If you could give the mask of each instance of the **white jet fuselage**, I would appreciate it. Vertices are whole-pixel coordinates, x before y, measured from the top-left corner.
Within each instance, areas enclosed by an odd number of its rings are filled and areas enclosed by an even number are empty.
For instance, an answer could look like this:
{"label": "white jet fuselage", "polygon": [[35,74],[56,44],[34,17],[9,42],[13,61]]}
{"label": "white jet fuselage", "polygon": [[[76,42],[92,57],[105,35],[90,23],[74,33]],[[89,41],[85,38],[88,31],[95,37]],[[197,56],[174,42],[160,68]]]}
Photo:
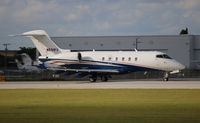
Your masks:
{"label": "white jet fuselage", "polygon": [[[42,61],[46,63],[46,67],[52,67],[50,66],[57,67],[61,67],[64,69],[106,69],[111,70],[109,69],[114,69],[119,71],[119,73],[125,73],[138,71],[157,70],[165,71],[169,72],[184,69],[184,65],[183,65],[175,60],[170,58],[171,57],[164,58],[156,57],[159,55],[165,55],[164,53],[156,51],[91,51],[77,52],[73,52],[63,51],[62,53],[57,55],[51,56],[42,56],[38,58]],[[81,55],[81,60],[78,59],[78,53],[82,54]]]}

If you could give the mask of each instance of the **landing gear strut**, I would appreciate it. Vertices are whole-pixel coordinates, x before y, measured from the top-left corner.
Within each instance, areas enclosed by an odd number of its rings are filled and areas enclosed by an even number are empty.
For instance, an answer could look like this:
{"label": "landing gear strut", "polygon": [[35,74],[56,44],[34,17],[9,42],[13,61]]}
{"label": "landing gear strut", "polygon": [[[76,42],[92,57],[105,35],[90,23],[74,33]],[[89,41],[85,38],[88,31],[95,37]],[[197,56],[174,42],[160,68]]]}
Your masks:
{"label": "landing gear strut", "polygon": [[167,71],[164,75],[163,79],[164,81],[168,81],[169,79],[169,73]]}

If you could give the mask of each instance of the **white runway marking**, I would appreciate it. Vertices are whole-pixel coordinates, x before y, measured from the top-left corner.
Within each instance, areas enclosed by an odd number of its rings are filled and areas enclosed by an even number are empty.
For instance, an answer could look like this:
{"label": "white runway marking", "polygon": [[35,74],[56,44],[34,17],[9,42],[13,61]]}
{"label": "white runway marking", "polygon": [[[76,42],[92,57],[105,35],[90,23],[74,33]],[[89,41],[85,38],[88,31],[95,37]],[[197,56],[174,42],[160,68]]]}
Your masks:
{"label": "white runway marking", "polygon": [[49,81],[43,82],[45,81],[29,82],[31,81],[23,82],[0,82],[0,89],[200,89],[200,81],[170,81],[166,82],[162,81],[126,81],[120,80],[122,81],[110,82],[104,82],[90,83],[86,81],[57,81],[59,82],[53,81]]}

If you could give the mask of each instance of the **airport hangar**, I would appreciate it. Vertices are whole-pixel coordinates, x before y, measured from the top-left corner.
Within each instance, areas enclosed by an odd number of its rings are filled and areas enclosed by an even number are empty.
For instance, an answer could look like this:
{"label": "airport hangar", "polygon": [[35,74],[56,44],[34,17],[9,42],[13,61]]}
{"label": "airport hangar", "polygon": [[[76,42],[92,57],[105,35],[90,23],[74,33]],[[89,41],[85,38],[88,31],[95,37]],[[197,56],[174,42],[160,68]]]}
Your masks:
{"label": "airport hangar", "polygon": [[160,51],[166,53],[183,64],[189,69],[200,69],[200,35],[154,35],[152,36],[83,36],[75,37],[77,36],[69,37],[52,37],[52,39],[60,48],[65,49],[70,49],[73,51],[80,51],[97,50],[95,51],[103,50],[116,51],[114,50],[123,51],[132,51],[136,48],[141,51]]}

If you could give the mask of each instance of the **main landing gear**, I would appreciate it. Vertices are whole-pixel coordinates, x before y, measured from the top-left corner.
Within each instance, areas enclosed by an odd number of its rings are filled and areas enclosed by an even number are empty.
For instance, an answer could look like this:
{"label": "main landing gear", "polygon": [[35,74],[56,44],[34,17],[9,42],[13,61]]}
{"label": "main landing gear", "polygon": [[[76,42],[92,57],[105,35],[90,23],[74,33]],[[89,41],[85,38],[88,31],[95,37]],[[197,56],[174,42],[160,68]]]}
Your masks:
{"label": "main landing gear", "polygon": [[98,77],[90,76],[89,79],[90,82],[96,82],[97,78]]}
{"label": "main landing gear", "polygon": [[[96,82],[97,78],[97,75],[92,75],[89,77],[89,81],[92,82]],[[104,82],[108,81],[108,77],[106,76],[100,76],[102,82]]]}
{"label": "main landing gear", "polygon": [[106,76],[101,76],[101,81],[104,82],[108,81],[108,77]]}

